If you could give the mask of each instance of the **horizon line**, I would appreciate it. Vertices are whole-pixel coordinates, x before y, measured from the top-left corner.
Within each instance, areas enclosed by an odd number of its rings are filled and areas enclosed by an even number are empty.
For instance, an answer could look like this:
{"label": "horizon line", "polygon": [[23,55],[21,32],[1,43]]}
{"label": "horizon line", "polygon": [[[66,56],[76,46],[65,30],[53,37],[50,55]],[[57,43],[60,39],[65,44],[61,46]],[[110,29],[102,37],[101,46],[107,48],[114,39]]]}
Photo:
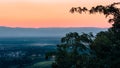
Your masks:
{"label": "horizon line", "polygon": [[0,26],[0,27],[13,28],[32,28],[36,29],[43,28],[111,28],[109,27],[92,27],[90,26],[86,27],[88,26],[82,27],[84,26],[80,27],[18,27],[6,26]]}

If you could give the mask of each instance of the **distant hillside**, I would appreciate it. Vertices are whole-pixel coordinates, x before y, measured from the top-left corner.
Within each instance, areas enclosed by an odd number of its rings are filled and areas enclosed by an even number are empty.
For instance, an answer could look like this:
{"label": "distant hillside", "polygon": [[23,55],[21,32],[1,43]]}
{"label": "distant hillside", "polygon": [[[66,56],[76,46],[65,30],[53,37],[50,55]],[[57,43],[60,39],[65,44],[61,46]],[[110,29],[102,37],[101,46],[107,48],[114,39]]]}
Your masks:
{"label": "distant hillside", "polygon": [[104,31],[108,28],[101,28],[91,27],[87,27],[73,28],[18,28],[4,27],[1,26],[0,29],[0,37],[59,37],[63,36],[67,33],[72,32],[76,32],[80,33],[83,32],[87,33],[92,32],[95,34],[99,32],[100,31]]}

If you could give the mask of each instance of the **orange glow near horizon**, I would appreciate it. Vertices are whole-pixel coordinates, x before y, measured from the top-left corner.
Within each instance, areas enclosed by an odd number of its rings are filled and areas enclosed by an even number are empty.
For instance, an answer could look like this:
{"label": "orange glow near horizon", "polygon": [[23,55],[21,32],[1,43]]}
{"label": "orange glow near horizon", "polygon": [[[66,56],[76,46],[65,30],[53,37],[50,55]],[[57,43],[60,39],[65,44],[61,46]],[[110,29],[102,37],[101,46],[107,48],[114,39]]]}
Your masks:
{"label": "orange glow near horizon", "polygon": [[4,0],[5,1],[0,1],[0,26],[18,27],[23,27],[28,28],[26,27],[38,28],[55,27],[102,27],[102,28],[106,27],[110,27],[112,25],[108,23],[107,22],[108,19],[105,18],[104,15],[96,14],[91,15],[87,14],[77,14],[79,13],[71,14],[69,11],[71,7],[82,6],[91,7],[99,4],[106,5],[110,4],[114,2],[119,2],[119,0],[101,0],[83,0],[85,1],[77,0],[73,0],[67,1],[63,0],[59,1],[53,0],[43,0],[45,1],[35,0]]}

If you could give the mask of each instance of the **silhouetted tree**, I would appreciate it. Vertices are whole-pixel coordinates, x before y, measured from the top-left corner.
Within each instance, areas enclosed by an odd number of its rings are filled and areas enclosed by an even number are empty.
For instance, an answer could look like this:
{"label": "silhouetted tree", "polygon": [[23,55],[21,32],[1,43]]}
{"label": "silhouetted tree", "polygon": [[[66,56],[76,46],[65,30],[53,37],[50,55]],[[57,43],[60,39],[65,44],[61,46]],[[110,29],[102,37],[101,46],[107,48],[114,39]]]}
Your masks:
{"label": "silhouetted tree", "polygon": [[89,60],[86,60],[90,58],[89,56],[90,54],[90,50],[88,45],[90,45],[93,41],[92,37],[93,37],[92,33],[88,34],[84,33],[81,35],[77,34],[79,33],[74,32],[72,33],[73,32],[66,34],[66,36],[61,39],[61,44],[57,45],[57,50],[55,59],[55,63],[52,64],[52,67],[55,68],[80,68],[80,67],[82,68],[87,67],[87,64]]}
{"label": "silhouetted tree", "polygon": [[106,31],[102,31],[98,33],[97,34],[95,37],[90,32],[89,34],[83,33],[80,35],[76,32],[66,34],[66,36],[61,39],[61,44],[57,45],[57,51],[55,53],[55,61],[52,65],[52,68],[120,68],[120,35],[120,8],[118,8],[115,6],[120,4],[120,2],[116,3],[114,3],[106,6],[100,5],[99,5],[95,7],[90,8],[92,9],[87,9],[86,7],[80,8],[82,7],[72,7],[70,11],[72,13],[77,12],[81,14],[83,12],[87,12],[87,10],[90,14],[99,13],[103,13],[107,18],[110,15],[114,16],[108,20],[108,22],[113,23],[111,28],[110,28]]}
{"label": "silhouetted tree", "polygon": [[[105,6],[101,5],[95,6],[97,7],[93,7],[90,9],[85,8],[87,7],[80,8],[82,7],[75,7],[71,8],[70,12],[72,13],[77,12],[81,14],[83,12],[87,12],[87,10],[90,14],[99,13],[103,13],[107,18],[110,15],[114,16],[108,20],[108,22],[113,23],[111,28],[108,29],[108,31],[104,31],[100,32],[96,35],[96,37],[93,42],[90,46],[93,51],[95,52],[96,58],[98,60],[97,63],[99,63],[94,65],[95,67],[93,68],[114,68],[114,67],[118,68],[120,67],[119,63],[120,65],[120,8],[117,8],[117,6],[115,6],[120,4],[120,2],[117,3],[115,3]],[[94,61],[95,63],[95,60]]]}

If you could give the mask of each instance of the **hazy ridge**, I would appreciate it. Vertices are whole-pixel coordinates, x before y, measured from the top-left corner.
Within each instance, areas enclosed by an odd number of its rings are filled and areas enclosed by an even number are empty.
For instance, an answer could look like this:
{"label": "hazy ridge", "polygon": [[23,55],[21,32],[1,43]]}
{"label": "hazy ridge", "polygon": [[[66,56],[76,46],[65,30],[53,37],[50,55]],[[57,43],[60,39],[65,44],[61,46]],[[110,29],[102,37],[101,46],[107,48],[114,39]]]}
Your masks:
{"label": "hazy ridge", "polygon": [[91,27],[84,27],[70,28],[14,28],[1,26],[0,29],[0,37],[61,37],[65,35],[67,33],[72,32],[76,32],[80,33],[83,32],[87,33],[92,32],[95,34],[99,32],[99,31],[103,31],[107,30],[107,28],[103,28]]}

